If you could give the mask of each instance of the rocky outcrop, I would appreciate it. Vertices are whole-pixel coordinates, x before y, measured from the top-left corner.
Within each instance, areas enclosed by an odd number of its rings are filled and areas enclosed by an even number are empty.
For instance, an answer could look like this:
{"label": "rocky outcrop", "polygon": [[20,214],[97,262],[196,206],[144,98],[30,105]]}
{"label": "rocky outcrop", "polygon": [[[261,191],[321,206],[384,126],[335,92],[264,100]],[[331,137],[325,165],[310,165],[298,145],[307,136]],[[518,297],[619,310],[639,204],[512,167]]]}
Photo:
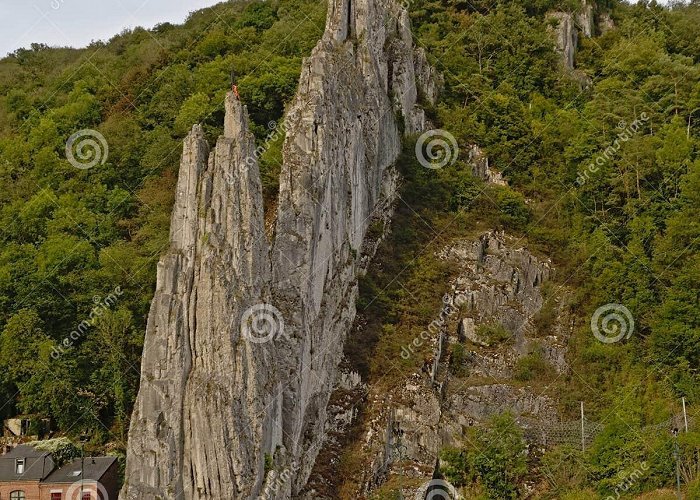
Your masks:
{"label": "rocky outcrop", "polygon": [[599,15],[598,20],[598,24],[600,32],[603,35],[612,30],[615,29],[615,24],[610,14],[606,12]]}
{"label": "rocky outcrop", "polygon": [[494,170],[490,167],[489,159],[480,147],[476,145],[473,145],[469,148],[467,161],[471,165],[473,175],[487,183],[504,186],[507,185],[507,181],[503,177],[501,173]]}
{"label": "rocky outcrop", "polygon": [[[370,398],[368,413],[376,416],[368,425],[363,438],[363,454],[366,458],[362,490],[357,492],[358,497],[368,497],[391,477],[400,479],[403,498],[415,498],[417,486],[430,480],[442,448],[465,445],[468,427],[481,425],[492,416],[507,411],[513,413],[524,428],[538,429],[537,424],[557,421],[560,417],[555,399],[540,387],[514,380],[514,368],[520,359],[536,351],[551,368],[553,377],[567,370],[565,355],[569,333],[560,297],[545,299],[542,286],[551,278],[554,269],[548,260],[538,258],[512,238],[497,232],[488,232],[474,239],[457,239],[438,252],[438,257],[453,264],[455,273],[451,281],[451,291],[444,299],[443,311],[435,311],[444,320],[428,342],[434,351],[433,366],[411,375],[395,391]],[[547,301],[554,301],[554,316],[559,319],[542,332],[532,322]],[[505,334],[496,339],[483,338],[480,325],[501,325]],[[459,343],[463,354],[461,358],[454,356]]]}
{"label": "rocky outcrop", "polygon": [[595,29],[595,17],[594,13],[595,9],[595,5],[588,0],[581,0],[581,4],[575,12],[565,11],[548,12],[547,18],[550,22],[555,39],[557,50],[561,57],[563,66],[569,70],[573,70],[575,66],[575,58],[578,42],[579,33],[586,37],[592,37]]}
{"label": "rocky outcrop", "polygon": [[560,55],[563,66],[570,70],[574,70],[575,56],[578,40],[578,32],[575,25],[574,15],[568,12],[550,12],[547,17],[553,22],[553,29],[557,50]]}
{"label": "rocky outcrop", "polygon": [[269,448],[270,439],[247,440],[245,434],[263,434],[263,428],[270,428],[275,413],[264,409],[273,402],[273,394],[260,381],[273,382],[272,374],[264,367],[273,353],[264,346],[243,342],[235,321],[249,307],[269,298],[270,265],[267,242],[264,234],[262,192],[257,164],[254,160],[255,141],[248,129],[246,110],[230,94],[226,101],[225,132],[211,153],[200,126],[195,126],[185,141],[171,223],[170,249],[158,264],[157,288],[149,316],[142,363],[141,385],[131,422],[124,498],[200,498],[205,490],[220,498],[230,497],[230,493],[252,487],[237,480],[247,476],[262,484],[262,474],[257,470],[263,448]]}
{"label": "rocky outcrop", "polygon": [[594,20],[594,5],[587,0],[581,0],[581,5],[579,9],[575,14],[576,26],[584,36],[589,38],[593,36],[595,27]]}
{"label": "rocky outcrop", "polygon": [[398,182],[393,164],[401,150],[400,116],[407,134],[424,128],[426,115],[418,105],[417,81],[429,86],[421,92],[434,99],[436,76],[413,46],[406,11],[390,0],[333,0],[329,6],[326,33],[303,65],[298,92],[287,114],[280,189],[273,241],[266,237],[260,178],[246,108],[231,94],[227,95],[224,134],[211,152],[198,125],[185,140],[171,225],[170,248],[159,264],[156,294],[151,307],[144,348],[140,389],[132,418],[127,454],[126,480],[121,499],[181,499],[288,498],[297,494],[306,482],[324,438],[329,397],[336,380],[344,338],[354,319],[358,276],[376,248],[364,240],[372,223],[389,219]]}

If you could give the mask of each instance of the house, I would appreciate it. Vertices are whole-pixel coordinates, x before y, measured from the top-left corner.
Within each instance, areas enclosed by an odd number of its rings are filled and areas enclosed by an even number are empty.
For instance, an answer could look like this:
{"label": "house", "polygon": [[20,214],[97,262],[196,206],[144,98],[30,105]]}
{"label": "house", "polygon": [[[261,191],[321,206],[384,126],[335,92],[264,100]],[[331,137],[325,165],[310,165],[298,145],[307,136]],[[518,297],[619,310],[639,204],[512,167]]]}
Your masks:
{"label": "house", "polygon": [[51,428],[51,423],[50,419],[42,418],[32,415],[28,415],[22,417],[7,419],[3,422],[2,436],[7,437],[23,437],[34,436],[38,439],[43,439],[50,434]]}
{"label": "house", "polygon": [[0,500],[116,500],[118,484],[117,457],[88,457],[75,459],[58,468],[50,452],[38,450],[30,445],[19,445],[7,454],[0,456]]}
{"label": "house", "polygon": [[40,494],[40,484],[56,467],[50,452],[41,451],[26,445],[19,445],[7,454],[0,456],[0,500],[27,500],[31,499],[42,500]]}

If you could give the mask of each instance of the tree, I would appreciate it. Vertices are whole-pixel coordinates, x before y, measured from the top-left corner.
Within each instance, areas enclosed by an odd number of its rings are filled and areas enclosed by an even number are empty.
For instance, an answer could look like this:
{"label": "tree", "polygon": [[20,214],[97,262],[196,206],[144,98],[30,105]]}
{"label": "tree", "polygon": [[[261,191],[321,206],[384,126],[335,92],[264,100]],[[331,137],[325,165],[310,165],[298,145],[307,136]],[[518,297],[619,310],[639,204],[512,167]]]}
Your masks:
{"label": "tree", "polygon": [[521,482],[527,472],[527,464],[526,445],[522,431],[511,414],[494,415],[484,427],[471,432],[469,441],[473,443],[460,451],[449,450],[442,454],[442,458],[446,461],[445,472],[449,480],[459,486],[478,481],[483,485],[491,498],[508,499],[519,498]]}

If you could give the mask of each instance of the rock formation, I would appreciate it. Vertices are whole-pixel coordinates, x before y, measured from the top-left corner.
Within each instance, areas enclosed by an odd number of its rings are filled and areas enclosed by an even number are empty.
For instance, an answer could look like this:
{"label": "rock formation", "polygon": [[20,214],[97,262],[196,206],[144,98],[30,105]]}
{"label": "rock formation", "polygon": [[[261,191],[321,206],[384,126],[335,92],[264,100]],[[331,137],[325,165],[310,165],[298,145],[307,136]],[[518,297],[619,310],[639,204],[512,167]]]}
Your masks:
{"label": "rock formation", "polygon": [[547,14],[547,18],[553,22],[553,30],[555,38],[557,50],[561,57],[564,67],[572,71],[575,66],[575,58],[578,42],[579,33],[586,37],[592,37],[594,33],[594,14],[595,6],[587,0],[581,0],[581,4],[579,8],[576,12],[563,11],[555,11]]}
{"label": "rock formation", "polygon": [[[415,498],[417,486],[431,480],[441,449],[463,445],[468,427],[480,425],[493,415],[508,411],[514,414],[523,427],[558,421],[556,400],[541,387],[514,381],[514,370],[519,360],[533,352],[538,352],[554,374],[568,371],[565,356],[569,334],[563,302],[564,290],[558,290],[554,302],[556,320],[547,332],[535,331],[533,320],[545,304],[542,288],[553,272],[551,262],[539,258],[518,245],[519,241],[502,233],[488,232],[476,238],[455,239],[438,253],[439,258],[453,264],[454,275],[450,282],[451,291],[444,299],[443,311],[435,311],[435,317],[444,319],[437,330],[426,327],[431,336],[428,342],[434,353],[431,373],[417,372],[406,378],[390,393],[370,394],[367,413],[373,416],[360,438],[365,473],[357,497],[372,497],[372,493],[391,477],[409,478],[400,483],[403,498]],[[509,340],[500,339],[494,342],[480,336],[478,325],[501,324],[510,336]],[[464,358],[458,361],[445,353],[454,351],[458,343],[464,348]],[[329,498],[317,496],[307,498]]]}
{"label": "rock formation", "polygon": [[438,79],[422,52],[414,49],[407,13],[391,0],[331,0],[325,34],[303,65],[298,92],[288,112],[276,223],[272,242],[265,234],[261,183],[246,108],[231,94],[227,95],[224,134],[211,152],[200,127],[196,125],[185,141],[171,223],[170,249],[158,264],[157,288],[149,316],[142,363],[141,385],[131,422],[123,499],[244,499],[257,497],[290,498],[304,486],[325,436],[326,409],[341,357],[344,338],[354,319],[358,276],[376,247],[364,241],[371,223],[390,218],[398,177],[393,165],[401,149],[401,129],[411,134],[425,128],[425,115],[418,105],[418,81],[423,97],[435,99]]}
{"label": "rock formation", "polygon": [[485,182],[497,185],[506,186],[507,182],[503,177],[501,173],[496,171],[491,168],[488,156],[483,151],[478,145],[472,145],[468,151],[467,161],[471,165],[474,176],[484,181]]}
{"label": "rock formation", "polygon": [[553,28],[557,50],[560,54],[563,66],[568,69],[574,70],[574,60],[578,39],[578,32],[575,26],[574,18],[572,14],[567,12],[550,12],[547,17],[557,23]]}

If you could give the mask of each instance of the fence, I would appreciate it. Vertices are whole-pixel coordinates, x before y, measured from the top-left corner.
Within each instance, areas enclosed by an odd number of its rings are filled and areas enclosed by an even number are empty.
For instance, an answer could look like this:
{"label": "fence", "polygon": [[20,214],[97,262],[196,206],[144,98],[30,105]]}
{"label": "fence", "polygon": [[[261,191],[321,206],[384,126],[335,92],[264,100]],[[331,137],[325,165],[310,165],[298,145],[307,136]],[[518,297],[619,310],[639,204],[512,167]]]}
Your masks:
{"label": "fence", "polygon": [[[582,404],[582,418],[580,419],[560,422],[536,419],[523,416],[516,417],[516,421],[522,428],[526,439],[530,442],[539,444],[547,447],[551,446],[564,445],[578,446],[584,449],[591,444],[596,437],[604,429],[604,424],[586,419],[584,414]],[[687,414],[685,410],[685,401],[683,401],[683,411],[659,423],[645,426],[640,429],[640,434],[644,435],[652,433],[665,432],[671,433],[674,429],[685,431],[695,427],[696,418]]]}

